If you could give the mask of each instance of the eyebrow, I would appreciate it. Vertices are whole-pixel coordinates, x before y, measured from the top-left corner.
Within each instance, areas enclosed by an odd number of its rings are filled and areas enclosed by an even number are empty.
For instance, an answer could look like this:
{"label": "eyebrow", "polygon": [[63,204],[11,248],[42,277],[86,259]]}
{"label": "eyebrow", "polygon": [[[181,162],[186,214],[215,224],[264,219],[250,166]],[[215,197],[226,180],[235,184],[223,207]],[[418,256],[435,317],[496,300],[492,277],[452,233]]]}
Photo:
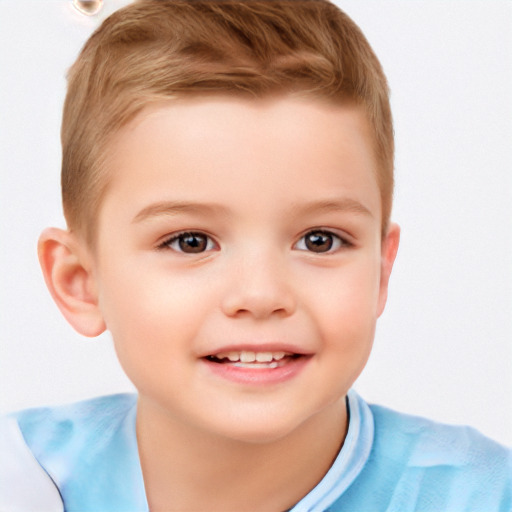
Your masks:
{"label": "eyebrow", "polygon": [[210,215],[224,213],[226,209],[221,205],[206,203],[200,203],[176,201],[161,201],[149,205],[136,214],[131,223],[138,223],[153,217],[168,215],[172,216],[182,213],[189,213],[201,215]]}
{"label": "eyebrow", "polygon": [[[161,201],[152,204],[142,209],[133,219],[131,223],[138,223],[146,220],[150,218],[165,215],[173,216],[182,213],[188,213],[208,216],[226,212],[226,208],[222,205],[206,203],[202,203],[175,201]],[[328,212],[332,211],[337,212],[350,212],[373,216],[370,210],[361,203],[353,199],[347,198],[342,199],[324,200],[315,201],[304,204],[297,204],[292,208],[299,213],[306,214]]]}
{"label": "eyebrow", "polygon": [[295,206],[294,209],[306,214],[310,213],[335,212],[348,212],[366,215],[373,217],[372,212],[359,201],[349,198],[343,198],[339,199],[330,199],[310,202],[304,205],[300,204]]}

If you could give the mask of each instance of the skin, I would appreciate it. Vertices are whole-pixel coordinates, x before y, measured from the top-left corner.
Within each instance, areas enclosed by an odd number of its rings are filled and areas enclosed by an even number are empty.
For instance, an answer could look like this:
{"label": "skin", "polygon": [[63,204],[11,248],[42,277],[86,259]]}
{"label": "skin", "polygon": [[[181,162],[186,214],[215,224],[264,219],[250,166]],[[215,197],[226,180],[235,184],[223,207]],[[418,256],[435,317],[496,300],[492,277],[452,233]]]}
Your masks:
{"label": "skin", "polygon": [[[375,161],[366,120],[360,108],[286,96],[257,101],[218,96],[177,100],[148,109],[118,133],[108,160],[112,178],[98,217],[98,233],[94,252],[77,235],[54,229],[47,230],[40,239],[40,258],[49,289],[69,322],[82,334],[93,336],[109,328],[122,366],[139,391],[137,438],[150,510],[225,510],[278,511],[291,507],[322,479],[342,445],[348,425],[344,397],[368,361],[377,321],[386,303],[388,282],[399,241],[399,227],[391,225],[385,237],[381,238],[381,201],[375,174]],[[231,380],[213,370],[204,357],[227,349],[285,350],[302,354],[300,370],[284,380],[252,383]],[[182,232],[194,232],[206,250],[191,253]],[[320,248],[310,243],[320,230],[325,242]]]}

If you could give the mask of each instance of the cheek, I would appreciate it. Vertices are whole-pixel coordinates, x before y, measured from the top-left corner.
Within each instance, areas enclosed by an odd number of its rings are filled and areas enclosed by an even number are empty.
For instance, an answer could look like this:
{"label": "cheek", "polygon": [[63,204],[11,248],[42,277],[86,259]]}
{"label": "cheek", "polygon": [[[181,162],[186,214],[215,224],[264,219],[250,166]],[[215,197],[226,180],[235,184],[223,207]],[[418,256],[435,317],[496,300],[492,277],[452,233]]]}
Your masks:
{"label": "cheek", "polygon": [[138,272],[118,270],[104,281],[103,289],[108,291],[101,298],[101,305],[107,327],[111,332],[120,353],[129,352],[134,355],[141,352],[145,358],[164,353],[170,354],[178,347],[186,343],[189,348],[206,314],[208,307],[213,301],[204,288],[198,289],[198,284],[194,279],[178,277],[169,272]]}
{"label": "cheek", "polygon": [[345,269],[335,276],[331,276],[322,293],[317,294],[315,305],[315,316],[319,319],[318,325],[322,331],[321,336],[327,344],[344,353],[354,351],[363,351],[370,348],[373,338],[377,316],[379,281],[379,268],[374,264],[358,264]]}

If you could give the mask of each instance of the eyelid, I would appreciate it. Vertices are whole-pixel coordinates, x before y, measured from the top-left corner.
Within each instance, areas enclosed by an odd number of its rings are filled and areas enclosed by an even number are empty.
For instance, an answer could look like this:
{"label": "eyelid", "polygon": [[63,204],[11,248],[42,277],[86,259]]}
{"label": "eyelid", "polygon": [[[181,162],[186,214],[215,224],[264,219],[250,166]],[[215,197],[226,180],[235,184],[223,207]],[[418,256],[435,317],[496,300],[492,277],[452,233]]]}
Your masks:
{"label": "eyelid", "polygon": [[169,250],[175,252],[179,254],[194,254],[194,253],[187,253],[183,251],[174,249],[175,248],[169,247],[171,243],[178,240],[181,236],[186,235],[198,235],[206,237],[208,241],[212,243],[213,247],[207,248],[203,251],[198,253],[195,253],[199,255],[219,248],[219,244],[215,240],[213,237],[204,231],[195,229],[186,229],[177,232],[171,233],[163,237],[156,245],[156,250]]}
{"label": "eyelid", "polygon": [[[181,236],[189,234],[194,235],[200,235],[206,237],[210,246],[203,251],[196,254],[202,254],[220,248],[213,236],[202,230],[194,229],[185,229],[177,232],[170,233],[157,242],[156,249],[161,250],[171,250],[179,254],[188,254],[183,251],[170,247],[171,243],[178,240]],[[304,232],[293,245],[292,249],[314,253],[306,248],[302,249],[297,249],[297,245],[309,234],[314,233],[320,233],[330,235],[339,241],[339,247],[327,251],[323,253],[320,252],[315,254],[331,254],[336,252],[341,249],[346,248],[353,247],[354,243],[349,235],[336,229],[321,227],[311,228]]]}
{"label": "eyelid", "polygon": [[[315,228],[311,228],[304,232],[295,243],[292,248],[313,254],[324,255],[333,254],[344,248],[349,248],[354,246],[354,244],[351,240],[349,235],[338,230],[332,228],[319,227]],[[313,233],[320,233],[329,235],[339,240],[339,247],[329,249],[328,251],[315,253],[314,251],[311,251],[306,248],[302,249],[297,249],[297,245],[303,240],[304,240],[307,235]]]}

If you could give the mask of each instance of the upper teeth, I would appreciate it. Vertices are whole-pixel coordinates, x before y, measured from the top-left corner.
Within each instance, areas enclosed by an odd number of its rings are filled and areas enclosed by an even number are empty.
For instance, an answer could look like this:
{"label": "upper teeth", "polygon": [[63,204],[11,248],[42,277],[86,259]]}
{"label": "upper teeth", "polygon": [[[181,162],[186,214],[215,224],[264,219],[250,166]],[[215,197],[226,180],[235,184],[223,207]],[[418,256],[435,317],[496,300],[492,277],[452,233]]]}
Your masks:
{"label": "upper teeth", "polygon": [[232,351],[228,352],[222,352],[215,355],[215,358],[220,359],[229,359],[229,361],[234,362],[239,361],[245,363],[260,362],[262,363],[274,361],[278,361],[284,358],[286,354],[284,351],[272,352],[264,352],[242,351]]}

